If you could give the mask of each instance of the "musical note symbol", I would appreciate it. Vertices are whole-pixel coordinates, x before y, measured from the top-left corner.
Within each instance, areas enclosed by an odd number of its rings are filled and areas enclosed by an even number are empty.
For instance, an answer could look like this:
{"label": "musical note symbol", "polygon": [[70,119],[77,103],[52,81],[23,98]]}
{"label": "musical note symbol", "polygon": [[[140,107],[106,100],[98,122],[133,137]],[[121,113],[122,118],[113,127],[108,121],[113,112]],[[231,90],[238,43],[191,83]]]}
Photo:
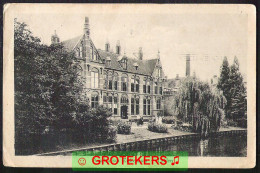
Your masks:
{"label": "musical note symbol", "polygon": [[176,164],[179,164],[179,156],[175,156],[174,158],[174,162],[173,160],[172,165],[175,165],[175,159],[176,161],[177,159]]}

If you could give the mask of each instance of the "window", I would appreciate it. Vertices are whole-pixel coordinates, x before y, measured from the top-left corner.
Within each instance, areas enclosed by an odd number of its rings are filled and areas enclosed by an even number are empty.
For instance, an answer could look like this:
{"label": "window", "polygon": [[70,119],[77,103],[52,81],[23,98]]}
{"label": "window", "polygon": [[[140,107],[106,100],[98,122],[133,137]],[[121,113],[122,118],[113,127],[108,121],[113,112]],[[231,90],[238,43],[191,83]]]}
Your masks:
{"label": "window", "polygon": [[93,50],[91,46],[90,49],[90,59],[93,60],[94,60],[93,54]]}
{"label": "window", "polygon": [[135,82],[136,86],[136,92],[139,92],[139,85],[140,81],[139,78],[136,78]]}
{"label": "window", "polygon": [[146,86],[147,84],[147,93],[151,94],[150,93],[150,82],[148,80]]}
{"label": "window", "polygon": [[159,98],[156,103],[156,106],[157,110],[161,109],[161,100]]}
{"label": "window", "polygon": [[126,76],[122,76],[121,80],[122,82],[122,89],[120,90],[124,91],[127,91],[127,77]]}
{"label": "window", "polygon": [[147,115],[151,115],[151,103],[150,99],[147,99]]}
{"label": "window", "polygon": [[139,115],[139,98],[136,98],[135,103],[136,101],[136,115]]}
{"label": "window", "polygon": [[97,62],[98,60],[98,56],[95,52],[94,54],[94,57]]}
{"label": "window", "polygon": [[118,97],[116,94],[114,97],[114,115],[117,115],[118,113]]}
{"label": "window", "polygon": [[158,68],[158,77],[161,77],[161,70],[162,69]]}
{"label": "window", "polygon": [[109,73],[108,78],[108,89],[111,90],[112,90],[112,86],[113,80],[112,79],[112,75],[113,74]]}
{"label": "window", "polygon": [[127,95],[122,95],[121,100],[121,104],[128,104],[128,100]]}
{"label": "window", "polygon": [[144,81],[143,89],[143,93],[146,93],[146,81]]}
{"label": "window", "polygon": [[126,59],[123,59],[121,62],[123,69],[126,69],[127,67],[127,63]]}
{"label": "window", "polygon": [[93,93],[91,96],[91,106],[92,108],[96,108],[98,105],[98,93]]}
{"label": "window", "polygon": [[112,95],[109,95],[108,98],[108,107],[112,112]]}
{"label": "window", "polygon": [[99,76],[98,71],[99,70],[95,69],[91,71],[91,87],[94,88],[98,88],[99,86]]}
{"label": "window", "polygon": [[155,94],[158,94],[158,85],[156,81],[154,86],[156,86],[154,88]]}
{"label": "window", "polygon": [[147,107],[146,103],[146,99],[144,97],[143,102],[143,114],[146,115],[146,105]]}
{"label": "window", "polygon": [[83,68],[84,74],[84,78],[86,78],[86,70],[87,69],[86,65],[87,67],[86,62],[84,62],[84,70]]}
{"label": "window", "polygon": [[107,89],[108,81],[108,76],[107,72],[104,72],[104,89]]}
{"label": "window", "polygon": [[135,100],[133,96],[131,99],[131,115],[134,115],[135,110],[134,112],[135,109],[134,106],[135,108]]}
{"label": "window", "polygon": [[131,79],[131,92],[134,92],[135,80],[133,76]]}
{"label": "window", "polygon": [[118,75],[119,74],[115,73],[114,78],[114,89],[117,90],[118,86],[118,79],[119,81]]}
{"label": "window", "polygon": [[160,93],[162,96],[162,87],[160,87]]}
{"label": "window", "polygon": [[107,106],[107,96],[104,92],[103,99],[103,103],[106,108]]}
{"label": "window", "polygon": [[83,57],[82,50],[83,52],[82,47],[83,46],[80,46],[79,56],[82,57]]}

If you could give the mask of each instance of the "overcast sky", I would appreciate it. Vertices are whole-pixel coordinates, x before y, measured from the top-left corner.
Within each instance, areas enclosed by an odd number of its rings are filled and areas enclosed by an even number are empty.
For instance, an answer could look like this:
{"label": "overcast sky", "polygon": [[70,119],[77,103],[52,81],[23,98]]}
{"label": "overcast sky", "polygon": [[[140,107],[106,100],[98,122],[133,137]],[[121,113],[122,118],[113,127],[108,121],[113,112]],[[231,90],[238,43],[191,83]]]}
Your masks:
{"label": "overcast sky", "polygon": [[89,14],[87,12],[79,14],[36,14],[30,15],[25,14],[17,16],[18,21],[22,21],[28,24],[30,29],[34,35],[40,37],[43,43],[50,44],[51,36],[55,30],[62,41],[75,37],[83,33],[84,16],[88,16],[90,23],[90,34],[93,41],[97,48],[104,49],[105,42],[109,41],[114,52],[117,40],[120,40],[122,51],[129,55],[134,57],[133,53],[138,51],[139,46],[143,48],[144,55],[144,59],[156,58],[159,49],[164,72],[170,78],[174,78],[178,73],[181,77],[185,75],[185,58],[186,54],[191,54],[191,74],[196,71],[196,75],[203,80],[209,80],[214,75],[219,76],[220,67],[224,56],[227,56],[230,64],[233,63],[234,56],[238,57],[240,65],[240,69],[243,74],[246,74],[247,46],[247,15],[243,14],[157,14],[124,14],[120,15],[116,14]]}

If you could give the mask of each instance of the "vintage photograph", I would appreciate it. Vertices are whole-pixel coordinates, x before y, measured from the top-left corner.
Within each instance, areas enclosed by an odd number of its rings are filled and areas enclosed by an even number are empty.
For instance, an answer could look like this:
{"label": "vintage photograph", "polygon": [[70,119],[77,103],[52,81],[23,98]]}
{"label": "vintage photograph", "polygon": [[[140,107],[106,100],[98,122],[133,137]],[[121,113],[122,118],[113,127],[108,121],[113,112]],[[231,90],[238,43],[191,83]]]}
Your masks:
{"label": "vintage photograph", "polygon": [[[248,129],[251,124],[248,119],[248,89],[253,89],[248,83],[250,58],[248,53],[249,23],[248,13],[243,11],[231,13],[189,12],[176,13],[152,11],[153,7],[142,12],[130,12],[111,8],[107,11],[93,5],[94,10],[86,10],[92,7],[87,5],[80,7],[82,11],[74,12],[34,12],[23,13],[19,11],[15,12],[12,20],[13,32],[14,118],[14,138],[13,143],[15,156],[48,156],[71,156],[74,151],[187,151],[189,156],[197,158],[221,157],[230,158],[237,157],[246,158],[248,154]],[[255,118],[255,114],[250,113],[251,117]]]}

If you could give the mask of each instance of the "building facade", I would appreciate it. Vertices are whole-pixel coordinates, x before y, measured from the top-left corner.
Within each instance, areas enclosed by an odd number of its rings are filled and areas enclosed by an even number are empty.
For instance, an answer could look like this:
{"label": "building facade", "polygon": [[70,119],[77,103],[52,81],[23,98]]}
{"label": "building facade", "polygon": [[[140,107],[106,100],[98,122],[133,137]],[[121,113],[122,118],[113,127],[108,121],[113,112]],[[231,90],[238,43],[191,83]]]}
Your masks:
{"label": "building facade", "polygon": [[[159,112],[163,112],[163,90],[166,79],[161,65],[159,51],[156,59],[143,60],[143,55],[142,48],[139,49],[138,58],[129,57],[122,53],[120,43],[118,40],[116,47],[116,52],[110,51],[110,44],[107,42],[104,50],[97,49],[90,37],[89,20],[86,16],[83,32],[83,34],[78,37],[62,42],[65,48],[69,51],[74,51],[79,60],[81,68],[82,68],[81,75],[84,80],[85,88],[85,94],[89,99],[90,105],[93,109],[99,105],[103,105],[111,109],[114,117],[125,119],[135,119],[142,115],[146,119],[156,116]],[[56,33],[52,37],[52,43],[58,43],[59,39]]]}

